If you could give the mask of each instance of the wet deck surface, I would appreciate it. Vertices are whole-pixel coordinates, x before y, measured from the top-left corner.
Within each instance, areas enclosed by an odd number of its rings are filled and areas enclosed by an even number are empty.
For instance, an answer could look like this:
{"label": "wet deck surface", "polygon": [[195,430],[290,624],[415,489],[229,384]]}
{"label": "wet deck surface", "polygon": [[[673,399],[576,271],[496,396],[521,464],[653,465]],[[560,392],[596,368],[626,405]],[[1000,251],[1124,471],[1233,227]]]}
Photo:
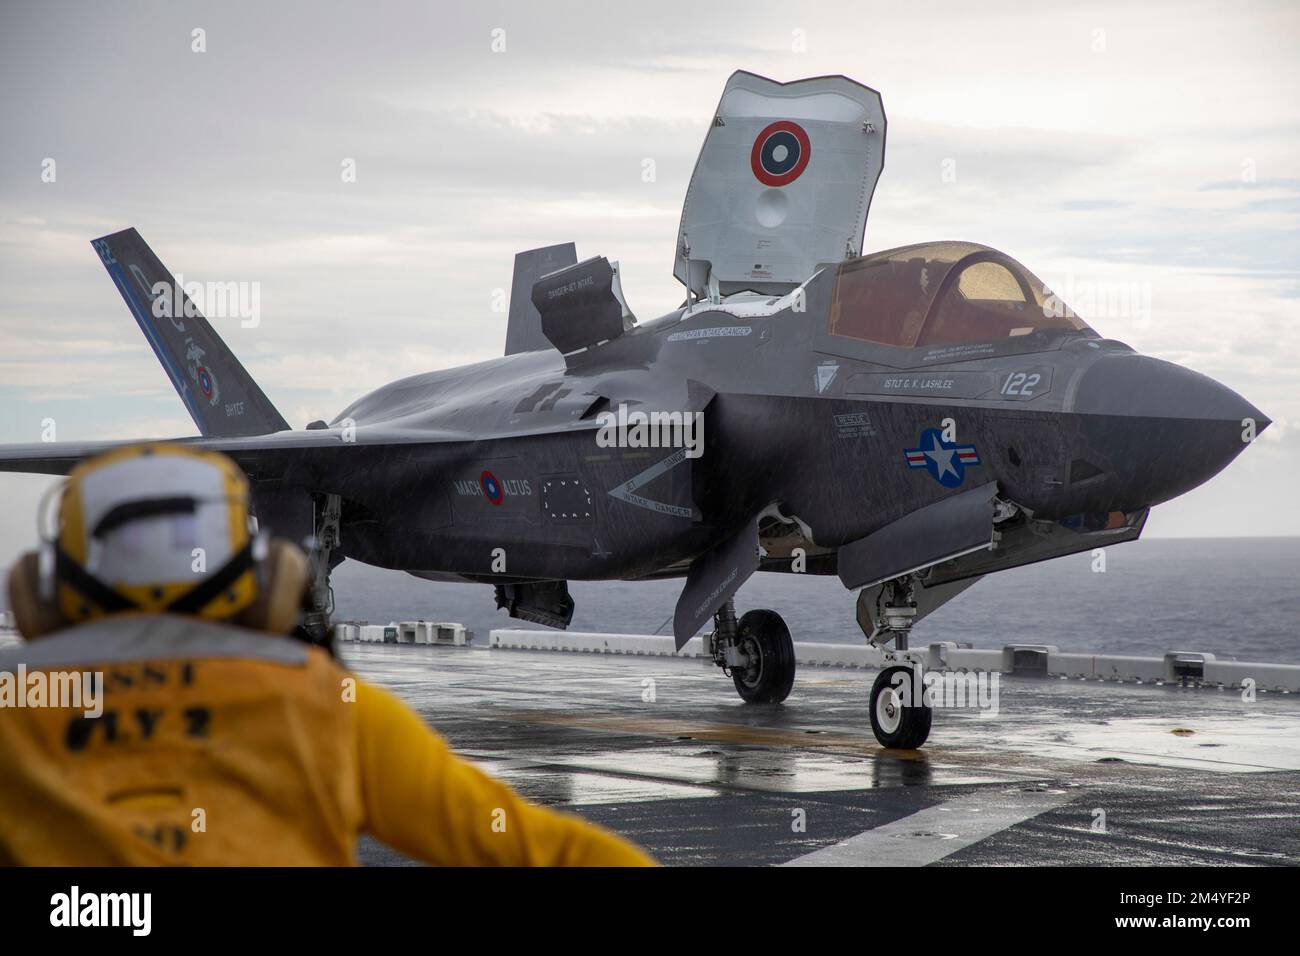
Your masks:
{"label": "wet deck surface", "polygon": [[[385,645],[344,645],[342,658],[366,678],[389,687],[413,705],[460,752],[537,802],[571,810],[633,839],[666,864],[799,865],[1300,864],[1300,695],[1261,694],[1249,703],[1237,691],[1001,677],[996,716],[972,710],[936,710],[930,741],[918,752],[885,752],[871,734],[866,701],[876,672],[804,668],[784,705],[747,706],[719,670],[701,661],[566,653]],[[371,865],[406,862],[383,846],[366,841],[360,857]]]}

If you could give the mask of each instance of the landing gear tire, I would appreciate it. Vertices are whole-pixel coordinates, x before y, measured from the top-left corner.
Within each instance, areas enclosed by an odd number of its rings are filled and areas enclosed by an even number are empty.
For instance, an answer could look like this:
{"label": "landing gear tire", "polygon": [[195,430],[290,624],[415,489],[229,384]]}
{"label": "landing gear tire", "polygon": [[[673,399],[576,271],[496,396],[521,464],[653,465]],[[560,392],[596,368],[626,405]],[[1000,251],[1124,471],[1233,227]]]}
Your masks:
{"label": "landing gear tire", "polygon": [[784,620],[775,611],[761,609],[748,611],[740,619],[737,626],[736,643],[741,650],[747,653],[752,663],[744,668],[733,667],[730,672],[737,691],[747,703],[780,703],[786,699],[792,688],[795,672],[795,659],[792,639]]}
{"label": "landing gear tire", "polygon": [[932,710],[923,703],[914,703],[908,706],[903,706],[903,699],[896,685],[896,675],[903,674],[910,684],[912,680],[912,668],[905,666],[892,666],[882,671],[876,678],[872,688],[870,704],[871,725],[875,736],[881,745],[888,749],[916,749],[923,745],[927,739],[931,728]]}

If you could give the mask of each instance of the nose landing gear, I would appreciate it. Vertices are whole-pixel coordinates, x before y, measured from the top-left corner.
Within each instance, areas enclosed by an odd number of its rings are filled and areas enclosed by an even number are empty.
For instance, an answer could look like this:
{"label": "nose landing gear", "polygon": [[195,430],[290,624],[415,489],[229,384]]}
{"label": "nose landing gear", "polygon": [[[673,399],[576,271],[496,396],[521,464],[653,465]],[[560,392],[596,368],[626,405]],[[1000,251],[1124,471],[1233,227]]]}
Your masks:
{"label": "nose landing gear", "polygon": [[[932,710],[926,703],[917,678],[919,665],[908,653],[908,639],[917,611],[914,574],[887,581],[877,596],[874,616],[864,604],[865,590],[859,600],[858,619],[870,644],[881,648],[887,661],[893,662],[875,678],[870,697],[870,716],[873,733],[880,744],[889,749],[917,749],[928,739],[932,721]],[[892,649],[885,646],[891,641],[895,644]]]}
{"label": "nose landing gear", "polygon": [[872,688],[870,703],[870,716],[873,733],[880,744],[888,749],[916,749],[924,744],[931,729],[932,709],[924,703],[922,695],[916,692],[913,663],[886,667],[876,678]]}

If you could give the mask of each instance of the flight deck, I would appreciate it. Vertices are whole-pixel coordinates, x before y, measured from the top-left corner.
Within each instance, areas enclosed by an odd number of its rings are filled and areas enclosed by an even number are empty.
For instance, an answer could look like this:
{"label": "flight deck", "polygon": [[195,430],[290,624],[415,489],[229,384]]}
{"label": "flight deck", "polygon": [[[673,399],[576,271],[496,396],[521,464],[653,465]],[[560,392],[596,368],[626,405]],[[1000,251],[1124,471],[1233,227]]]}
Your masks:
{"label": "flight deck", "polygon": [[[464,646],[454,647],[349,643],[340,645],[342,659],[364,677],[394,690],[450,741],[454,749],[534,801],[580,814],[632,839],[667,865],[1300,865],[1300,694],[1261,691],[1250,700],[1238,689],[1000,674],[997,710],[937,708],[928,744],[916,751],[887,751],[873,737],[867,709],[874,670],[801,665],[789,698],[780,705],[745,704],[713,663],[700,659]],[[409,863],[386,847],[365,840],[359,855],[368,866]]]}

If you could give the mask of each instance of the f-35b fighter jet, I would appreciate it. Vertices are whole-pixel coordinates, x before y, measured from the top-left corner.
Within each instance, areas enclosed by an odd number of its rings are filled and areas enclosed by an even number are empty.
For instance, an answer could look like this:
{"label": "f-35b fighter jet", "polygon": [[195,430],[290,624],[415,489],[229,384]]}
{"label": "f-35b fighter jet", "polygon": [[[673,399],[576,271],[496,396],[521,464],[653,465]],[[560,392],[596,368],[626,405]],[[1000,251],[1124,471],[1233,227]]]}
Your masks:
{"label": "f-35b fighter jet", "polygon": [[[874,683],[870,717],[875,735],[887,747],[919,747],[930,730],[930,708],[900,705],[896,673],[909,667],[908,635],[917,621],[988,573],[1138,538],[1149,509],[1211,479],[1269,424],[1241,395],[1194,371],[1142,354],[1093,330],[1023,265],[990,247],[947,240],[867,253],[861,247],[870,201],[883,165],[887,123],[879,93],[839,75],[783,84],[739,71],[727,82],[689,184],[676,241],[674,273],[686,288],[685,303],[650,321],[637,321],[622,296],[617,265],[600,256],[578,261],[572,243],[521,252],[516,259],[503,357],[406,378],[360,398],[333,418],[293,430],[189,300],[165,296],[174,278],[132,228],[92,243],[202,433],[190,443],[231,454],[251,477],[260,524],[281,536],[314,540],[318,568],[307,625],[323,629],[332,603],[328,571],[347,558],[437,581],[482,582],[513,617],[563,628],[573,615],[567,580],[684,578],[673,624],[678,647],[704,629],[711,655],[747,702],[774,703],[790,694],[795,668],[791,634],[775,610],[735,611],[734,594],[755,571],[836,575],[856,598],[859,625],[895,662]],[[0,447],[2,470],[63,474],[107,442]]]}

